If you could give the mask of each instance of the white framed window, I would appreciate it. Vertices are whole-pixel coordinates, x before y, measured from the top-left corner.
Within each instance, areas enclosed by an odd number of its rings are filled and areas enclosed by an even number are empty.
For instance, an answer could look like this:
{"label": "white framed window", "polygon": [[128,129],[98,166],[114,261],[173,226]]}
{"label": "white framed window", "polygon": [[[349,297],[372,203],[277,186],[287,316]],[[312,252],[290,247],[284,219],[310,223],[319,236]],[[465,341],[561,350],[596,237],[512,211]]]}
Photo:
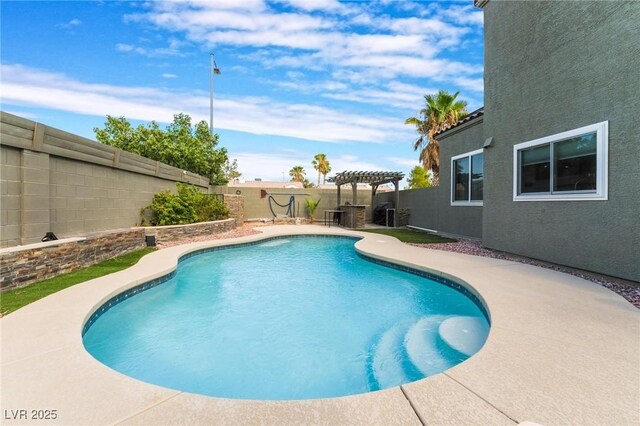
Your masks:
{"label": "white framed window", "polygon": [[483,150],[481,149],[475,151],[455,156],[451,160],[451,205],[478,206],[483,206],[483,183],[484,179]]}
{"label": "white framed window", "polygon": [[607,200],[608,178],[608,120],[591,125],[530,141],[514,145],[513,201],[572,201]]}

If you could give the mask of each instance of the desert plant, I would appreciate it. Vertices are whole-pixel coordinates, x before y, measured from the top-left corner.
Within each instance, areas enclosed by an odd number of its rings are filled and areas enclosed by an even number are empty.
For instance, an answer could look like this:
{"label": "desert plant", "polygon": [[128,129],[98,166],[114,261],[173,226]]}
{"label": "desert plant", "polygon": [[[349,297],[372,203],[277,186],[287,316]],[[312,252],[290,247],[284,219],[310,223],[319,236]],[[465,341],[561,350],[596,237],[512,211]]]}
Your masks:
{"label": "desert plant", "polygon": [[306,206],[309,213],[310,222],[314,224],[314,215],[317,208],[320,203],[321,199],[319,199],[316,201],[310,198],[306,198],[305,201]]}

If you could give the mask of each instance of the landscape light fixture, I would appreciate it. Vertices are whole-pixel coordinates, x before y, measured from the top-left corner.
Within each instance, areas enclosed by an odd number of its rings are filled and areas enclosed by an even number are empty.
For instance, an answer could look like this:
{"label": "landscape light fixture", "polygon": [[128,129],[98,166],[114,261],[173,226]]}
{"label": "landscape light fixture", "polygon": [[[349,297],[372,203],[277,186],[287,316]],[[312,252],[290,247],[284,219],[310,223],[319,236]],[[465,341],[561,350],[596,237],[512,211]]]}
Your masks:
{"label": "landscape light fixture", "polygon": [[218,75],[221,73],[219,68],[218,68],[214,58],[214,54],[212,52],[210,55],[210,124],[209,128],[211,136],[213,136],[213,78],[214,74]]}

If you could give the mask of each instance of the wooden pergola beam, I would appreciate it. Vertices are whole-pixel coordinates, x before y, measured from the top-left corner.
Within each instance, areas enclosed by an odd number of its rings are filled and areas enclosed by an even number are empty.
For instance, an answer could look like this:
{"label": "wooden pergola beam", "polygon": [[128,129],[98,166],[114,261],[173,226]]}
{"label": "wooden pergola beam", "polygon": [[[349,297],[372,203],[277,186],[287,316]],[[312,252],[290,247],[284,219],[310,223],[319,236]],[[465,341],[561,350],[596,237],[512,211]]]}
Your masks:
{"label": "wooden pergola beam", "polygon": [[345,171],[340,173],[335,176],[328,179],[328,181],[340,185],[351,183],[365,183],[373,185],[381,185],[387,183],[398,182],[405,177],[403,172],[382,172],[360,171],[356,172],[350,171]]}

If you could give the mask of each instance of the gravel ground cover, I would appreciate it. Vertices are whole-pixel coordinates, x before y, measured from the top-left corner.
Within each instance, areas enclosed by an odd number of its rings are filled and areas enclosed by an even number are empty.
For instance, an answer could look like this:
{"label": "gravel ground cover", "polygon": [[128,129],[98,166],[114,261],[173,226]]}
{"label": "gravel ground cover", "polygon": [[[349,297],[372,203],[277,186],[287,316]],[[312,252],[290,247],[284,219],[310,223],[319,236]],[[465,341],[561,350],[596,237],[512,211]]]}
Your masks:
{"label": "gravel ground cover", "polygon": [[273,226],[269,223],[251,222],[253,223],[246,223],[238,227],[231,231],[214,235],[207,235],[196,237],[178,239],[164,243],[160,243],[157,245],[157,249],[161,249],[188,243],[224,239],[242,237],[257,234],[261,233],[253,228],[264,226]]}
{"label": "gravel ground cover", "polygon": [[624,280],[554,264],[524,257],[493,250],[482,247],[479,242],[466,240],[461,240],[454,243],[432,244],[412,244],[412,245],[426,248],[460,253],[472,255],[488,257],[518,262],[546,268],[570,274],[590,281],[605,287],[615,292],[623,297],[635,306],[640,309],[640,283],[634,283]]}

